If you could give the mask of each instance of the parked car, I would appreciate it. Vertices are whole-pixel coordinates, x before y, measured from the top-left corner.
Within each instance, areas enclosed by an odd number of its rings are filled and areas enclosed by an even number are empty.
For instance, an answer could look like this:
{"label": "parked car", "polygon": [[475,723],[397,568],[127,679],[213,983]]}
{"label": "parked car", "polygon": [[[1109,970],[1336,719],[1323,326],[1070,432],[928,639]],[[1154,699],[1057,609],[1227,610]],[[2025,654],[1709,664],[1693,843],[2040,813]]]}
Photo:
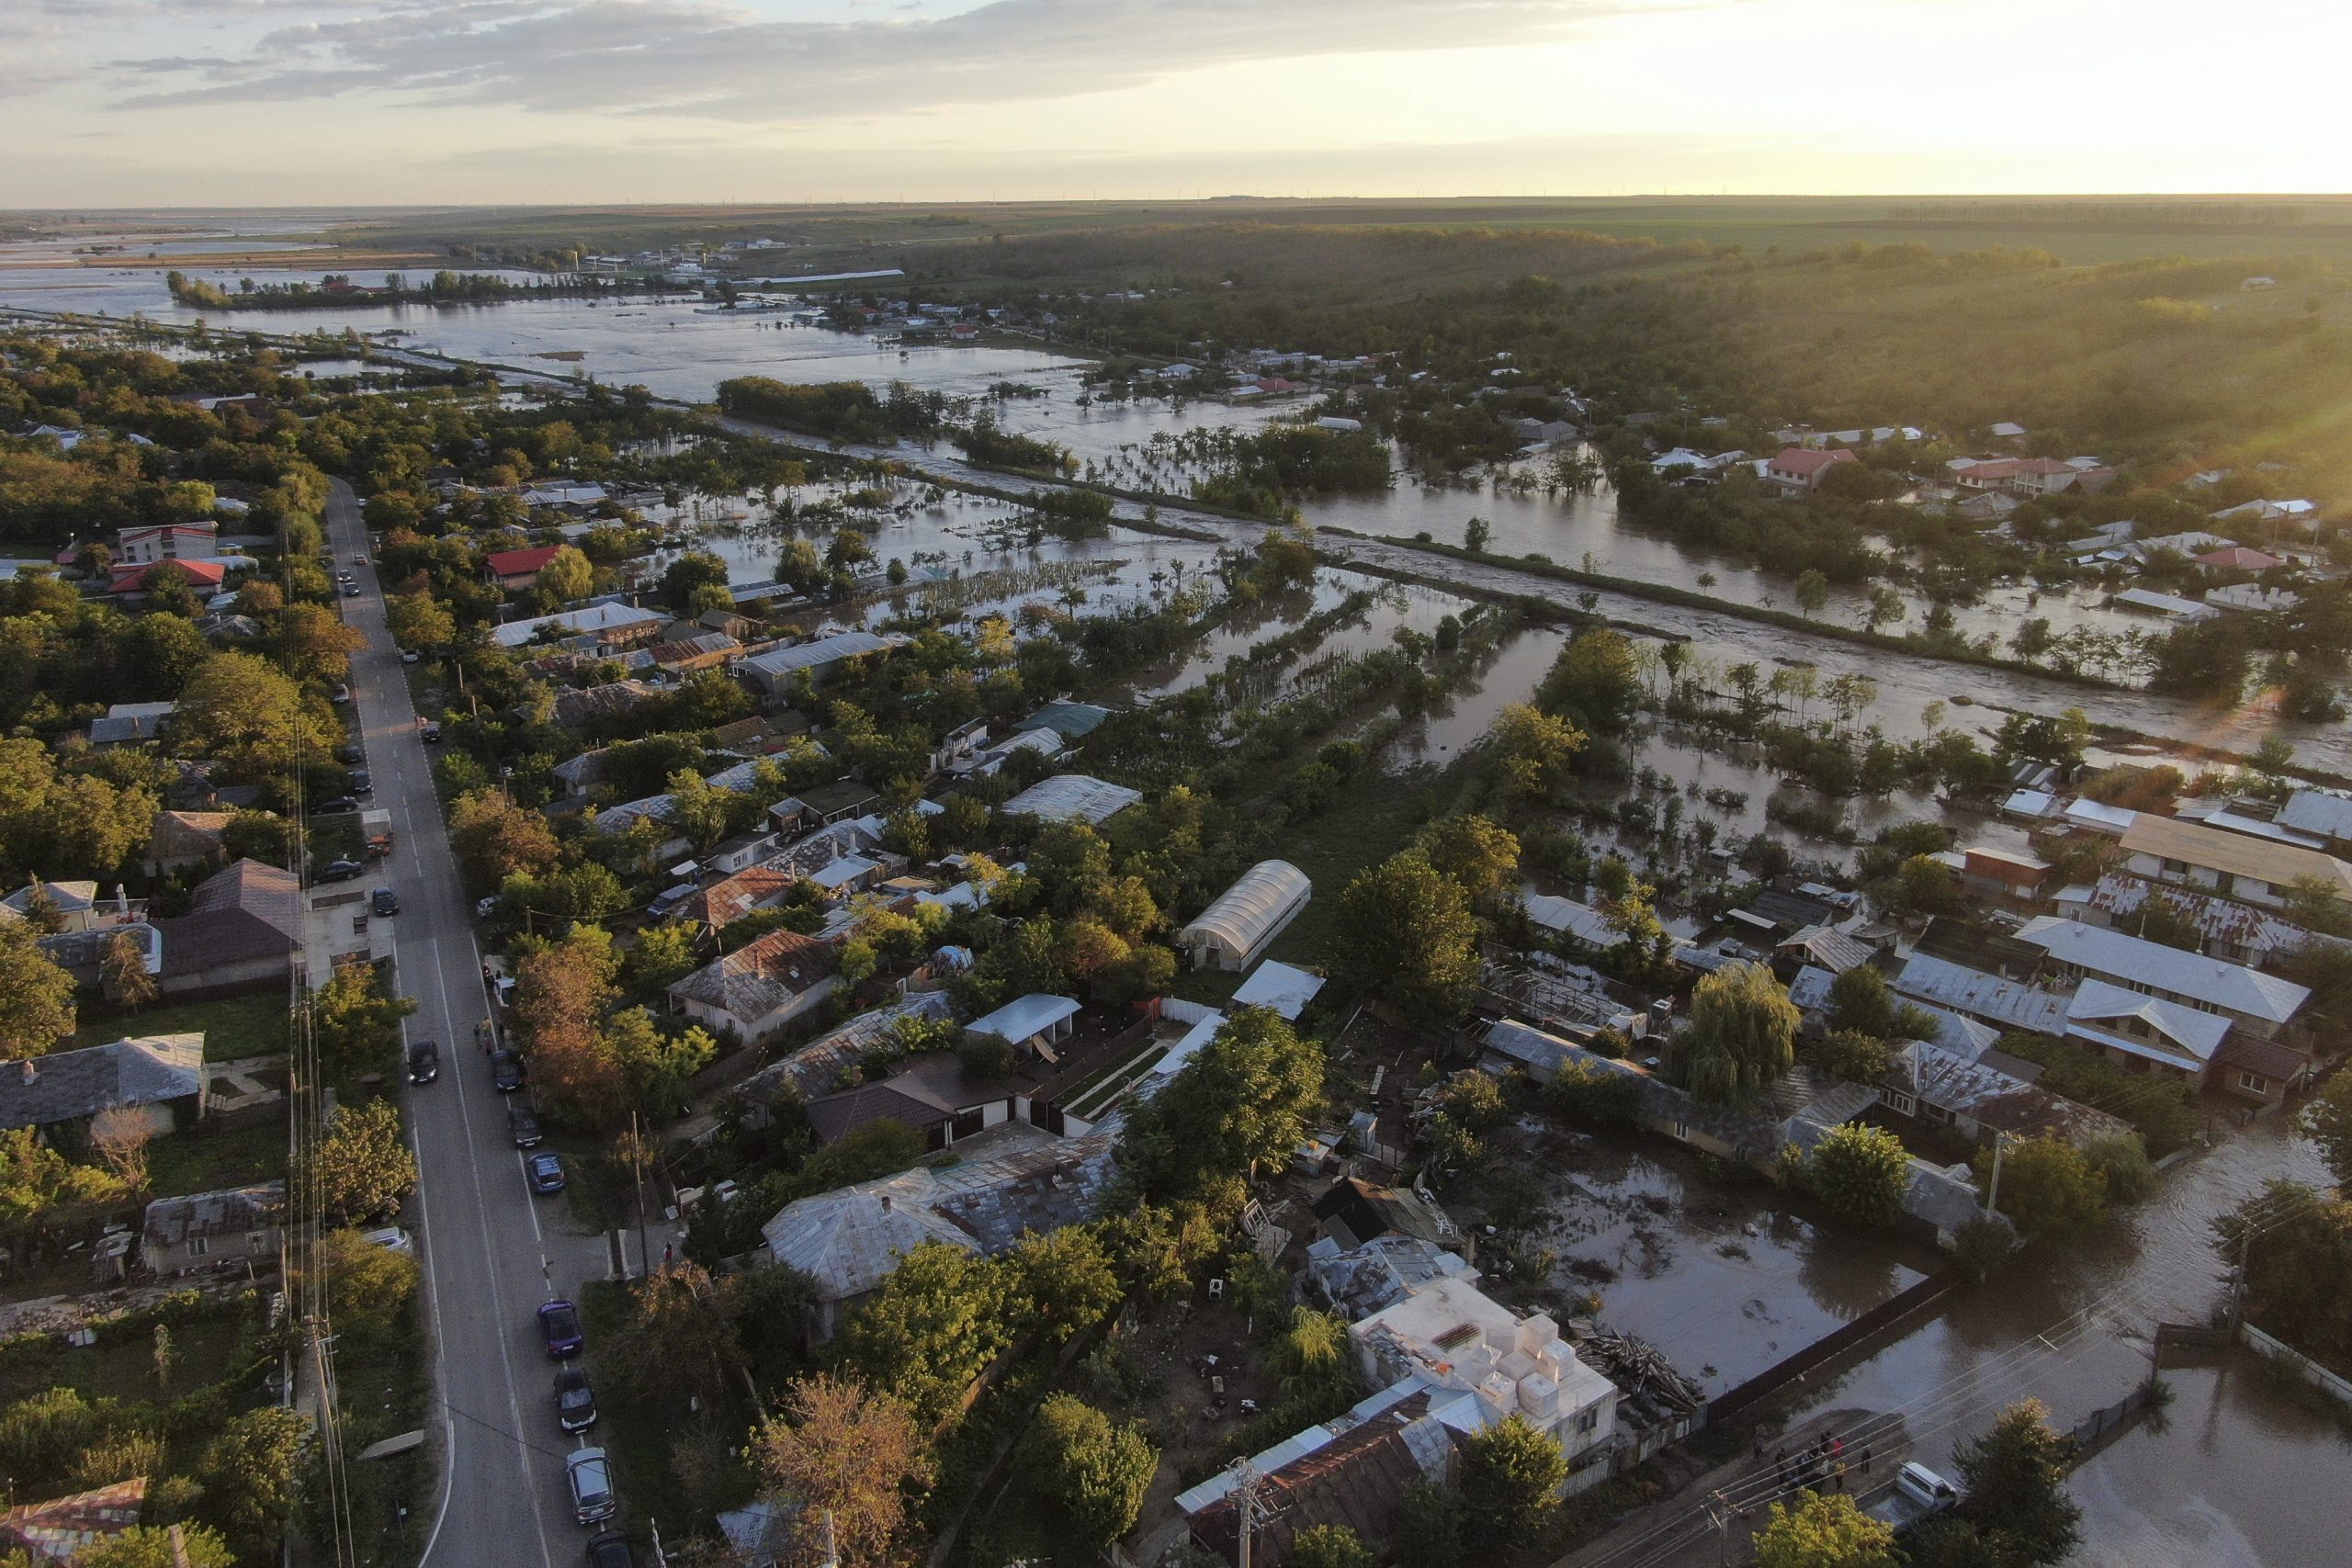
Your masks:
{"label": "parked car", "polygon": [[1901,1465],[1887,1495],[1863,1510],[1868,1516],[1905,1531],[1927,1519],[1952,1509],[1961,1499],[1957,1485],[1917,1461]]}
{"label": "parked car", "polygon": [[597,1523],[613,1517],[618,1506],[605,1450],[599,1448],[583,1448],[573,1451],[567,1460],[567,1472],[577,1520],[583,1525]]}
{"label": "parked car", "polygon": [[695,885],[690,883],[671,886],[659,894],[648,904],[646,913],[656,921],[664,919],[674,909],[693,897],[698,890]]}
{"label": "parked car", "polygon": [[475,907],[475,917],[479,919],[488,919],[495,914],[499,906],[499,896],[492,895],[481,898]]}
{"label": "parked car", "polygon": [[314,875],[314,883],[332,883],[355,879],[364,874],[367,868],[359,863],[338,859],[329,863]]}
{"label": "parked car", "polygon": [[605,1529],[591,1538],[586,1546],[586,1562],[589,1568],[636,1568],[633,1551],[626,1537],[616,1530]]}
{"label": "parked car", "polygon": [[534,1193],[537,1195],[551,1195],[562,1191],[567,1184],[560,1156],[550,1152],[530,1155],[526,1161],[527,1179]]}
{"label": "parked car", "polygon": [[356,582],[347,582],[342,585],[342,595],[346,598],[352,598],[360,596],[361,590]]}
{"label": "parked car", "polygon": [[350,793],[355,796],[363,796],[372,794],[372,775],[366,768],[357,768],[351,771],[349,787]]}
{"label": "parked car", "polygon": [[411,1043],[408,1048],[408,1072],[412,1085],[422,1085],[433,1082],[437,1078],[439,1058],[436,1042],[429,1039],[421,1039]]}
{"label": "parked car", "polygon": [[512,1050],[499,1050],[492,1053],[491,1062],[494,1089],[501,1092],[513,1092],[521,1089],[524,1081],[524,1064],[520,1055]]}
{"label": "parked car", "polygon": [[585,1346],[577,1309],[570,1301],[556,1299],[540,1305],[537,1314],[546,1352],[550,1359],[561,1359],[578,1356]]}
{"label": "parked car", "polygon": [[507,1108],[507,1117],[512,1142],[519,1150],[534,1147],[543,1140],[542,1128],[534,1108],[522,1102],[510,1102]]}
{"label": "parked car", "polygon": [[357,765],[365,761],[365,751],[360,744],[354,742],[347,742],[337,747],[334,753],[337,761],[347,766]]}
{"label": "parked car", "polygon": [[353,814],[360,809],[358,801],[354,796],[345,795],[330,798],[313,808],[313,815],[334,815]]}
{"label": "parked car", "polygon": [[405,664],[413,664],[419,662],[420,657],[418,650],[412,649],[401,649],[400,653],[401,661]]}
{"label": "parked car", "polygon": [[437,721],[428,721],[423,725],[422,738],[425,744],[438,744],[443,740],[442,727]]}
{"label": "parked car", "polygon": [[406,1255],[414,1251],[413,1239],[407,1231],[397,1226],[387,1226],[362,1232],[362,1240],[369,1245],[392,1252]]}
{"label": "parked car", "polygon": [[594,1425],[598,1416],[594,1394],[584,1371],[575,1364],[567,1364],[559,1371],[555,1380],[555,1399],[561,1427],[567,1432],[581,1432]]}
{"label": "parked car", "polygon": [[347,683],[336,682],[331,688],[329,695],[331,703],[340,705],[350,702],[352,695],[351,689]]}
{"label": "parked car", "polygon": [[396,891],[388,887],[379,887],[371,894],[371,908],[373,913],[381,916],[393,916],[400,912],[400,903]]}

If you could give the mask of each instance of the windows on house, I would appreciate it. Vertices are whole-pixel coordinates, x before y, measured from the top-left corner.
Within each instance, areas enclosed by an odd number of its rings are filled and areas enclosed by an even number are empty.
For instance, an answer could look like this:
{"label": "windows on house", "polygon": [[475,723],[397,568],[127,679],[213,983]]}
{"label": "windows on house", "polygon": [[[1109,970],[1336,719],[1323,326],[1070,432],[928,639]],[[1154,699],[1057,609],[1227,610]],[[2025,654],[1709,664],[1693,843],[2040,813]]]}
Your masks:
{"label": "windows on house", "polygon": [[2245,1092],[2267,1097],[2271,1090],[2267,1078],[2253,1071],[2242,1070],[2237,1075],[2237,1086]]}
{"label": "windows on house", "polygon": [[1911,1116],[1917,1112],[1917,1101],[1914,1096],[1905,1092],[1890,1090],[1887,1094],[1887,1100],[1890,1109],[1899,1115]]}
{"label": "windows on house", "polygon": [[203,1236],[189,1236],[187,1241],[187,1247],[190,1257],[201,1257],[208,1256],[209,1251],[209,1238]]}

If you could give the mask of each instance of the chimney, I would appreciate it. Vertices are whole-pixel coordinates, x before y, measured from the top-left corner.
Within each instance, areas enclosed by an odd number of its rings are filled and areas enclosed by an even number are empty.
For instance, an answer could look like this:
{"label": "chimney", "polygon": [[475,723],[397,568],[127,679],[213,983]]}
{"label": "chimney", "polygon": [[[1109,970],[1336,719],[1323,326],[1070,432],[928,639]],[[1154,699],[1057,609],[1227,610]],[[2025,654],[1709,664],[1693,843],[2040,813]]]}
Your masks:
{"label": "chimney", "polygon": [[[889,1213],[892,1208],[892,1200],[889,1194],[884,1193],[880,1195],[881,1209],[886,1213]],[[29,1060],[27,1065],[29,1069],[30,1066]]]}

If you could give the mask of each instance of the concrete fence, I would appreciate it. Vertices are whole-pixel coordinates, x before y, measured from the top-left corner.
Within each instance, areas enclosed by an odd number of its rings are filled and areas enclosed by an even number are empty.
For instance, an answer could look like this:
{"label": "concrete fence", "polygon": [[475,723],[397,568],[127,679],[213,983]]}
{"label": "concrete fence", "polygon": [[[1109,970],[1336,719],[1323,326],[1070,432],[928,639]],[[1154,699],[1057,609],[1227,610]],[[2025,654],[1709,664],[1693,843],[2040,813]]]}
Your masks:
{"label": "concrete fence", "polygon": [[2247,1323],[2241,1322],[2239,1332],[2241,1341],[2248,1348],[2284,1365],[2315,1387],[2347,1405],[2352,1405],[2352,1382],[2314,1359]]}

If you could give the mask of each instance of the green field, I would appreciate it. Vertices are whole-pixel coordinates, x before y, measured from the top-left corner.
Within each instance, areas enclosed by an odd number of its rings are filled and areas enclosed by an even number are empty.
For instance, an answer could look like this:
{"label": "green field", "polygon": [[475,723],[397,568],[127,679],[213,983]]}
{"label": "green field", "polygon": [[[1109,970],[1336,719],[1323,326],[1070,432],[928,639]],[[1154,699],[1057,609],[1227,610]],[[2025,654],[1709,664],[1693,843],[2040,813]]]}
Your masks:
{"label": "green field", "polygon": [[132,1012],[88,1000],[80,1006],[78,1026],[71,1043],[74,1049],[105,1043],[127,1037],[203,1032],[207,1059],[216,1061],[284,1053],[288,1048],[288,997],[281,987],[206,1000],[151,1005]]}

